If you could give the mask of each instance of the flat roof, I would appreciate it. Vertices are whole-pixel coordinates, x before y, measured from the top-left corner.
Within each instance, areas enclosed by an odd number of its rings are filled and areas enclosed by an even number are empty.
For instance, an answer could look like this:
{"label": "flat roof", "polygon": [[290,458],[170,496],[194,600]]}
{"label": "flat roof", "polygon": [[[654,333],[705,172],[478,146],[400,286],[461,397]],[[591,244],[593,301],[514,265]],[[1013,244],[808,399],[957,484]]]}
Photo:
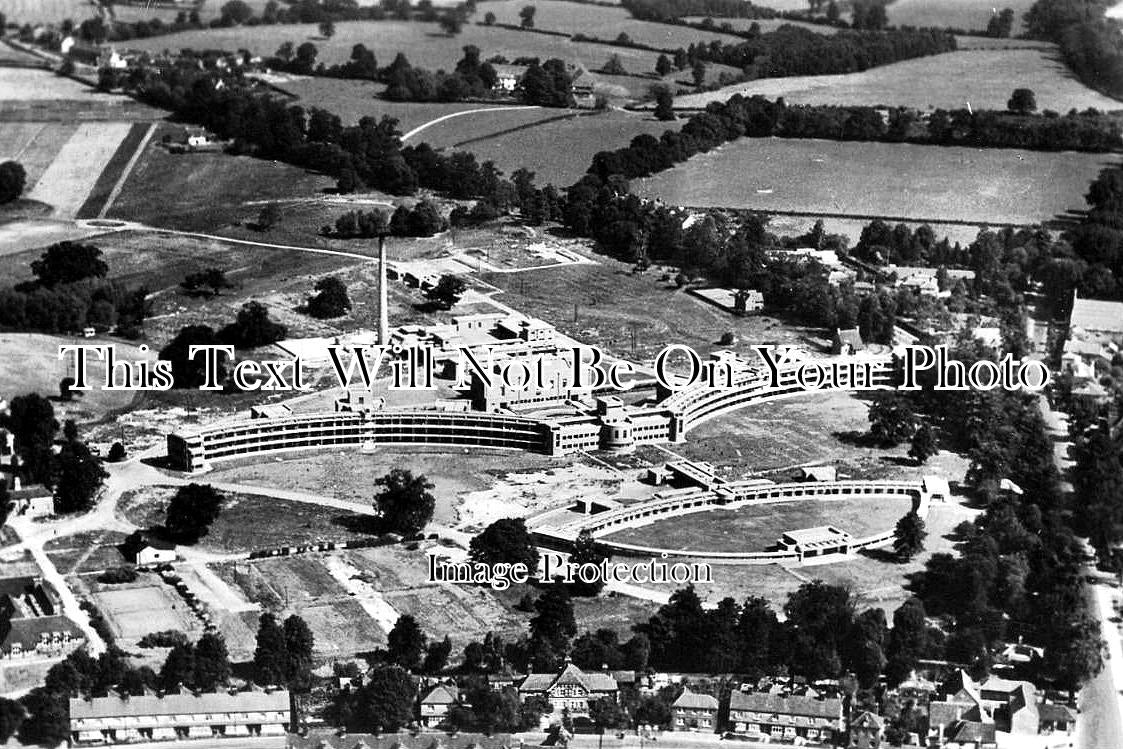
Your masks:
{"label": "flat roof", "polygon": [[783,538],[788,541],[803,546],[812,546],[832,544],[843,542],[849,542],[852,538],[851,534],[836,527],[828,525],[790,531],[783,534]]}

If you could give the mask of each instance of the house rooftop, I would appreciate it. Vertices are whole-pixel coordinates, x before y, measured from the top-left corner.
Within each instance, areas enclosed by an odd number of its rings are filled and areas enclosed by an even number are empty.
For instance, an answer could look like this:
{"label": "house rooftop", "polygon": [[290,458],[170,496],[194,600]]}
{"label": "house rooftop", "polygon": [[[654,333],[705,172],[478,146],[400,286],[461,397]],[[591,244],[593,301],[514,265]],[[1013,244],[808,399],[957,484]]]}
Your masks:
{"label": "house rooftop", "polygon": [[232,694],[226,692],[195,694],[172,694],[161,697],[151,695],[131,696],[126,699],[116,695],[86,699],[70,699],[69,706],[71,719],[90,719],[122,717],[208,713],[288,711],[290,706],[289,692],[285,690],[276,690],[271,692],[257,691],[239,692]]}
{"label": "house rooftop", "polygon": [[718,710],[718,701],[712,696],[707,694],[695,693],[686,688],[683,693],[675,700],[672,706],[678,708],[691,709]]}
{"label": "house rooftop", "polygon": [[730,709],[769,713],[837,719],[841,716],[842,704],[839,699],[819,699],[797,696],[786,697],[758,692],[749,694],[739,691],[732,691],[730,699]]}
{"label": "house rooftop", "polygon": [[1123,302],[1118,302],[1095,300],[1086,300],[1075,297],[1070,320],[1070,328],[1078,328],[1088,331],[1097,331],[1115,333],[1123,333]]}

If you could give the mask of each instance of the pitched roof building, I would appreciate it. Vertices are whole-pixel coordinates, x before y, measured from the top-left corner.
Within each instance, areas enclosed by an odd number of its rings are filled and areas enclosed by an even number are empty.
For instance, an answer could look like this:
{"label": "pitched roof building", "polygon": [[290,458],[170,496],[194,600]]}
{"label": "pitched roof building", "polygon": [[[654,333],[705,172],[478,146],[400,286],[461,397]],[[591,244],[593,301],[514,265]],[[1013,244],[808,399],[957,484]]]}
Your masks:
{"label": "pitched roof building", "polygon": [[734,732],[752,735],[767,735],[774,739],[792,739],[797,737],[828,742],[843,728],[842,702],[837,699],[818,699],[810,697],[773,695],[759,692],[750,694],[735,690],[730,696],[729,721]]}
{"label": "pitched roof building", "polygon": [[695,693],[688,688],[672,703],[672,730],[678,731],[693,730],[713,731],[717,724],[718,701],[712,695]]}
{"label": "pitched roof building", "polygon": [[232,693],[220,693],[126,696],[115,695],[85,699],[69,699],[71,739],[75,742],[120,743],[135,740],[183,739],[211,738],[217,736],[283,736],[291,722],[290,695],[285,689],[270,692],[254,691]]}
{"label": "pitched roof building", "polygon": [[450,715],[452,708],[458,701],[458,688],[452,684],[438,684],[420,699],[420,719],[423,726],[428,727],[436,727],[446,722]]}
{"label": "pitched roof building", "polygon": [[571,715],[588,715],[590,702],[603,698],[618,699],[618,682],[609,674],[583,671],[568,661],[558,674],[540,673],[532,673],[527,675],[518,688],[521,698],[538,695],[546,698],[556,713],[567,709]]}

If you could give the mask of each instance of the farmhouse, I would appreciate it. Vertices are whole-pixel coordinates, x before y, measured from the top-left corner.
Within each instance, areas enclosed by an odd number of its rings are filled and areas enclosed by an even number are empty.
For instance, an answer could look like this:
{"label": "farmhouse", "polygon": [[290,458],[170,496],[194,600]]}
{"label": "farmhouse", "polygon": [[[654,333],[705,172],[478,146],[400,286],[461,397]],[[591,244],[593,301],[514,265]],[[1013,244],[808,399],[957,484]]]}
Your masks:
{"label": "farmhouse", "polygon": [[849,554],[853,541],[852,535],[833,526],[827,525],[784,533],[777,545],[779,550],[795,552],[800,562],[804,562],[806,559],[835,554]]}
{"label": "farmhouse", "polygon": [[841,701],[837,699],[821,699],[805,696],[783,696],[764,693],[747,694],[740,691],[733,691],[730,697],[729,720],[734,732],[754,736],[766,735],[774,739],[793,739],[797,736],[801,738],[829,742],[842,727],[843,714]]}
{"label": "farmhouse", "polygon": [[677,731],[701,729],[706,730],[713,730],[717,722],[718,701],[712,695],[694,693],[687,687],[672,705],[672,712],[673,716],[672,729]]}
{"label": "farmhouse", "polygon": [[566,710],[573,716],[587,716],[589,711],[589,703],[602,698],[618,699],[618,684],[612,676],[605,673],[585,672],[568,661],[558,674],[542,673],[532,673],[527,675],[518,688],[520,698],[524,700],[531,696],[544,696],[556,714]]}
{"label": "farmhouse", "polygon": [[287,689],[268,692],[255,691],[230,693],[221,693],[127,696],[113,695],[88,699],[69,699],[71,739],[78,743],[122,743],[134,740],[181,739],[199,739],[223,736],[283,736],[291,722],[290,697]]}
{"label": "farmhouse", "polygon": [[514,93],[520,85],[527,68],[524,66],[504,64],[494,64],[493,67],[496,73],[496,82],[493,87],[493,90],[499,93]]}
{"label": "farmhouse", "polygon": [[853,749],[877,749],[881,746],[884,724],[882,718],[870,711],[862,711],[851,720],[849,727],[849,741],[847,746]]}

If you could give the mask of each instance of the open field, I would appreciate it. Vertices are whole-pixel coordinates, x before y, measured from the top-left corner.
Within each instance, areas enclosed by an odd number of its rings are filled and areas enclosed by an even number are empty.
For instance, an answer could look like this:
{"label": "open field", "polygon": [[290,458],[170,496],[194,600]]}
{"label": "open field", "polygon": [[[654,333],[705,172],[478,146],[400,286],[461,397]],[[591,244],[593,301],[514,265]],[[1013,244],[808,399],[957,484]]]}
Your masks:
{"label": "open field", "polygon": [[573,120],[551,122],[493,138],[465,144],[462,149],[474,153],[479,161],[493,160],[500,170],[509,173],[522,166],[536,173],[539,184],[551,183],[564,188],[577,181],[587,170],[596,152],[626,147],[635,136],[647,133],[659,138],[666,130],[679,128],[686,121],[662,122],[644,114],[610,111]]}
{"label": "open field", "polygon": [[633,190],[642,197],[657,198],[678,206],[719,206],[816,214],[899,217],[913,219],[1028,224],[1048,221],[1067,211],[1083,209],[1083,195],[1089,182],[1112,160],[1101,154],[1031,152],[1012,149],[978,149],[899,144],[744,138],[720,147],[651,178],[633,181]]}
{"label": "open field", "polygon": [[1102,110],[1123,109],[1123,103],[1087,88],[1073,77],[1056,56],[1055,47],[1037,49],[983,50],[958,51],[909,60],[874,68],[860,73],[763,79],[710,92],[680,96],[675,99],[676,108],[703,108],[712,101],[723,101],[737,93],[775,98],[782,96],[789,104],[816,104],[886,106],[901,106],[925,110],[934,108],[961,109],[969,104],[974,108],[1004,110],[1014,88],[1029,86],[1034,90],[1039,108],[1065,113],[1072,109],[1096,108]]}
{"label": "open field", "polygon": [[304,198],[334,186],[333,179],[281,163],[220,153],[172,154],[157,145],[161,138],[175,129],[173,125],[163,125],[152,138],[107,216],[190,230],[212,232],[223,224],[237,220],[254,219],[261,208],[247,210],[242,204],[248,201],[299,197]]}
{"label": "open field", "polygon": [[[59,345],[82,343],[87,345],[92,340],[74,336],[57,336],[41,334],[0,333],[0,350],[4,350],[4,356],[0,358],[0,393],[5,397],[32,392],[48,396],[57,396],[59,379],[72,374],[72,354],[65,360],[59,358]],[[55,407],[59,419],[72,418],[82,421],[128,405],[138,394],[128,391],[109,391],[102,388],[105,375],[105,364],[90,356],[89,369],[92,389],[68,402],[56,402]],[[136,361],[156,358],[153,352],[141,352],[135,345],[114,339],[118,358]]]}
{"label": "open field", "polygon": [[[643,273],[633,274],[629,265],[598,256],[598,265],[584,265],[544,270],[533,274],[484,274],[484,279],[504,290],[501,301],[532,316],[546,320],[567,335],[637,361],[650,361],[670,341],[690,346],[704,356],[711,351],[730,347],[753,357],[749,344],[767,342],[808,346],[808,339],[818,339],[821,331],[787,324],[766,316],[734,317],[676,288],[670,280],[660,280],[663,271],[653,268]],[[733,346],[721,346],[718,342],[725,331],[733,331],[740,343]],[[634,353],[631,347],[633,329],[636,342]]]}
{"label": "open field", "polygon": [[572,458],[554,458],[526,453],[473,451],[469,452],[386,447],[373,454],[360,454],[356,449],[310,453],[286,458],[283,462],[251,462],[220,465],[212,474],[213,481],[250,484],[316,493],[365,504],[372,502],[375,491],[374,479],[387,473],[393,468],[402,467],[426,476],[435,486],[433,493],[437,501],[433,522],[450,525],[458,521],[458,508],[461,494],[489,489],[504,473],[565,468],[572,462]]}
{"label": "open field", "polygon": [[117,531],[98,530],[78,533],[61,538],[53,538],[44,545],[49,557],[62,575],[79,575],[91,572],[97,572],[124,564],[127,560],[117,547],[125,540],[125,534]]}
{"label": "open field", "polygon": [[136,640],[149,633],[167,630],[177,630],[195,634],[200,634],[201,626],[185,602],[178,597],[173,589],[154,576],[145,575],[135,583],[124,586],[111,586],[93,595],[94,602],[105,617],[117,637],[127,640]]}
{"label": "open field", "polygon": [[485,59],[497,54],[513,59],[520,57],[560,58],[569,63],[592,69],[599,69],[612,54],[618,54],[628,72],[644,72],[653,70],[658,53],[589,43],[574,43],[563,37],[468,24],[456,38],[447,37],[436,23],[390,21],[337,23],[335,35],[329,40],[323,40],[314,24],[262,26],[239,28],[194,30],[129,42],[132,48],[160,51],[185,48],[234,50],[245,48],[256,54],[272,55],[286,40],[298,44],[311,40],[319,50],[318,60],[328,65],[345,62],[349,58],[353,44],[362,43],[374,50],[381,64],[387,64],[398,51],[403,51],[412,64],[426,68],[451,70],[463,55],[462,46],[477,45]]}
{"label": "open field", "polygon": [[[361,527],[359,516],[339,509],[257,495],[225,493],[221,513],[204,538],[198,543],[199,548],[221,552],[243,552],[289,545],[301,545],[326,541],[347,541],[369,538],[368,534],[353,529]],[[141,528],[152,527],[164,523],[168,504],[175,491],[169,487],[151,487],[123,495],[118,508],[129,521]]]}
{"label": "open field", "polygon": [[682,552],[703,551],[756,552],[766,550],[773,546],[784,532],[823,525],[833,525],[859,538],[891,529],[899,516],[906,514],[911,508],[911,503],[899,497],[889,498],[854,497],[834,501],[808,501],[776,503],[730,510],[717,510],[661,520],[646,526],[624,530],[609,536],[614,541],[672,549]]}
{"label": "open field", "polygon": [[104,169],[133,127],[131,123],[83,123],[59,150],[54,160],[43,173],[33,189],[29,193],[29,198],[54,205],[56,217],[74,218],[82,207]]}
{"label": "open field", "polygon": [[[535,28],[583,35],[608,41],[614,40],[623,32],[634,42],[666,49],[685,48],[694,43],[707,43],[718,40],[728,43],[736,43],[741,40],[734,36],[716,31],[700,31],[686,27],[636,20],[624,9],[572,3],[561,0],[538,0],[533,5],[537,9],[534,19]],[[485,4],[474,20],[480,21],[484,12],[494,12],[498,23],[520,25],[519,11],[526,5],[522,0],[497,0]]]}
{"label": "open field", "polygon": [[6,16],[9,23],[26,24],[58,22],[68,18],[78,21],[96,15],[95,7],[87,0],[0,0],[0,12]]}
{"label": "open field", "polygon": [[1033,0],[1007,0],[996,6],[976,0],[893,0],[886,7],[889,23],[898,26],[936,27],[943,28],[948,27],[967,30],[985,30],[995,7],[999,9],[1010,8],[1015,12],[1013,35],[1022,33],[1022,22],[1024,15],[1033,4]]}
{"label": "open field", "polygon": [[[781,19],[763,19],[712,17],[704,16],[685,16],[684,20],[694,23],[702,23],[706,18],[710,18],[714,21],[716,29],[727,25],[735,31],[747,31],[755,24],[765,33],[775,30],[785,25],[790,25],[805,28],[815,33],[826,35],[833,35],[839,30],[833,26]],[[800,2],[795,10],[807,10],[807,2]],[[770,3],[769,7],[782,10]]]}
{"label": "open field", "polygon": [[0,122],[0,160],[15,160],[22,164],[27,174],[25,193],[30,193],[43,174],[55,159],[61,149],[78,129],[78,125],[53,122]]}

